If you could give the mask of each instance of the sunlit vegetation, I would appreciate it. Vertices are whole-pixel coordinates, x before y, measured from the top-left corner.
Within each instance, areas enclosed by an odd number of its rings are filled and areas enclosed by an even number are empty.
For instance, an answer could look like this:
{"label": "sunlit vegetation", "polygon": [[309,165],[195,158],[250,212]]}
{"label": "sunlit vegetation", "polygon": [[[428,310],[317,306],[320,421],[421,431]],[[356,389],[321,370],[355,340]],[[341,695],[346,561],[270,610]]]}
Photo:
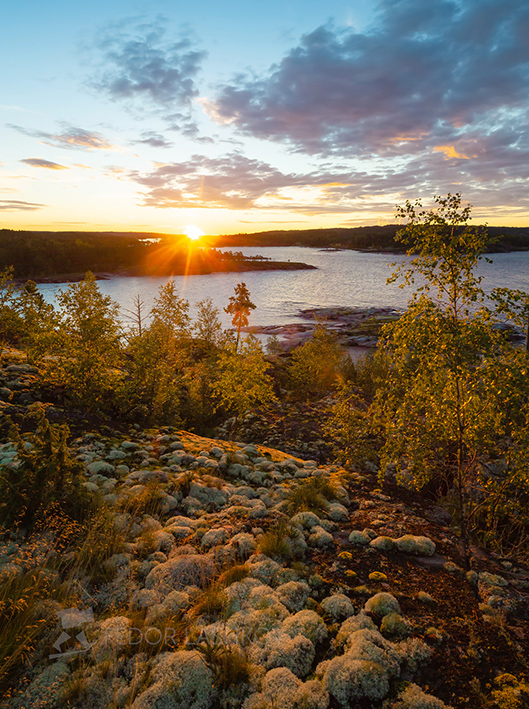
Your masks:
{"label": "sunlit vegetation", "polygon": [[[336,661],[344,623],[362,622],[365,637],[378,637],[373,622],[379,623],[382,645],[411,655],[414,647],[477,677],[474,695],[493,697],[480,706],[511,707],[528,693],[525,677],[506,674],[510,667],[528,667],[513,635],[494,606],[475,600],[487,578],[499,594],[510,582],[492,573],[463,569],[471,543],[511,556],[521,568],[527,559],[529,480],[529,354],[507,340],[496,326],[499,314],[527,327],[528,294],[500,289],[488,302],[474,271],[488,244],[486,232],[468,227],[470,212],[456,195],[447,195],[430,211],[409,202],[398,213],[408,223],[399,236],[413,259],[392,277],[410,282],[418,272],[426,280],[402,317],[385,325],[376,352],[353,365],[337,337],[319,324],[309,342],[286,355],[276,340],[266,355],[259,341],[242,330],[255,306],[244,283],[238,284],[225,309],[233,318],[234,331],[222,329],[219,311],[208,298],[198,303],[195,322],[172,280],[161,287],[149,313],[138,297],[128,326],[111,299],[101,294],[92,273],[61,291],[57,309],[44,303],[33,283],[16,286],[8,269],[0,278],[0,335],[3,345],[16,345],[19,364],[3,366],[5,378],[31,371],[41,403],[15,401],[18,380],[0,394],[12,418],[1,413],[0,528],[4,557],[0,587],[0,703],[49,666],[49,651],[59,639],[58,609],[95,607],[97,614],[99,652],[70,660],[55,705],[88,707],[101,688],[121,682],[120,706],[132,706],[138,696],[153,689],[158,667],[170,666],[173,651],[184,651],[208,693],[215,690],[215,706],[241,707],[253,685],[257,656],[267,662],[256,621],[284,624],[294,636],[275,630],[273,669],[285,670],[299,644],[314,652],[306,670]],[[301,419],[321,410],[334,454],[324,462],[300,458],[253,442],[248,427],[258,414],[286,430],[286,409]],[[418,501],[450,510],[452,524],[418,529]],[[459,561],[427,569],[402,557],[436,551]],[[116,640],[119,628],[132,630],[138,639],[105,654],[103,628]],[[410,623],[393,611],[377,619],[374,602],[391,602],[416,619]],[[171,644],[149,641],[170,629]],[[230,441],[212,441],[220,424]],[[457,592],[461,608],[454,618],[452,593]],[[390,692],[401,692],[400,678],[396,676]],[[73,649],[77,628],[64,643]],[[357,510],[360,528],[350,530]],[[386,524],[405,528],[384,533]],[[220,634],[231,621],[232,635]],[[383,588],[367,605],[364,598]],[[398,633],[416,635],[398,642]],[[181,671],[175,662],[168,678]]]}
{"label": "sunlit vegetation", "polygon": [[230,301],[228,305],[224,310],[232,317],[232,323],[236,330],[236,350],[238,349],[240,338],[241,328],[248,325],[250,312],[257,307],[250,299],[250,294],[244,282],[237,285],[235,289],[235,295],[230,297]]}
{"label": "sunlit vegetation", "polygon": [[[475,537],[502,550],[524,547],[529,526],[527,503],[529,492],[529,421],[526,404],[529,399],[528,354],[524,348],[514,347],[494,328],[498,310],[488,305],[474,270],[489,243],[486,230],[469,227],[470,207],[462,207],[460,195],[436,198],[436,209],[427,212],[419,202],[406,204],[398,213],[408,224],[398,235],[415,258],[395,272],[391,280],[401,278],[409,285],[419,273],[426,284],[416,291],[403,318],[384,327],[383,336],[369,369],[366,388],[361,380],[341,389],[332,420],[341,438],[343,459],[359,464],[358,452],[366,458],[368,448],[380,464],[380,481],[393,476],[402,485],[429,492],[447,501],[458,523],[464,544]],[[500,296],[500,313],[526,317],[524,294],[515,293],[511,299],[503,289]],[[510,301],[522,306],[515,312],[509,311]]]}
{"label": "sunlit vegetation", "polygon": [[290,513],[294,514],[298,512],[305,511],[321,514],[325,512],[328,505],[328,501],[336,497],[336,489],[328,480],[322,477],[311,477],[292,488],[287,499],[287,507]]}
{"label": "sunlit vegetation", "polygon": [[333,388],[338,382],[342,381],[352,373],[353,367],[350,358],[345,352],[336,336],[320,325],[316,327],[312,337],[303,345],[294,350],[288,370],[294,389],[302,396],[322,395]]}

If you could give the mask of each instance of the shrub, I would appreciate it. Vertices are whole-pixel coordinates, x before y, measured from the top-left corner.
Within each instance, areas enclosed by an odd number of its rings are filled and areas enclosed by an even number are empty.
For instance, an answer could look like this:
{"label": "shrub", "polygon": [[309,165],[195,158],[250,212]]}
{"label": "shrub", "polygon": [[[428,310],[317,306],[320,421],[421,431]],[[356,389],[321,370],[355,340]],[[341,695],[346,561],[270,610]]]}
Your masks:
{"label": "shrub", "polygon": [[303,555],[306,545],[302,531],[282,521],[268,531],[259,539],[258,546],[258,550],[262,553],[272,558],[292,559]]}
{"label": "shrub", "polygon": [[93,411],[106,408],[111,400],[120,376],[117,366],[120,359],[120,346],[121,328],[118,316],[118,307],[109,296],[102,295],[93,274],[88,272],[82,282],[69,285],[66,290],[58,293],[57,298],[60,308],[60,319],[56,327],[39,343],[34,346],[35,357],[39,358],[42,366],[54,382],[66,385],[67,393],[75,404],[80,404]]}
{"label": "shrub", "polygon": [[200,596],[196,600],[193,606],[192,613],[195,617],[207,616],[210,617],[215,617],[221,614],[226,610],[228,602],[228,597],[222,588],[215,584],[206,588]]}
{"label": "shrub", "polygon": [[335,620],[347,618],[354,615],[354,608],[349,598],[343,594],[334,594],[322,600],[321,605],[325,612]]}
{"label": "shrub", "polygon": [[180,590],[188,586],[197,586],[203,588],[207,586],[213,578],[215,573],[215,567],[210,557],[204,555],[188,554],[173,557],[166,562],[155,566],[148,575],[145,582],[145,588],[155,588],[164,594],[173,590]]}
{"label": "shrub", "polygon": [[328,506],[327,501],[336,497],[336,488],[328,479],[323,476],[313,476],[296,485],[289,493],[286,499],[287,508],[291,514],[304,511],[312,512],[320,515],[326,512]]}
{"label": "shrub", "polygon": [[37,419],[35,431],[23,438],[19,426],[10,421],[10,437],[17,451],[16,457],[13,462],[3,467],[0,473],[0,496],[3,501],[0,505],[0,524],[11,524],[17,520],[23,527],[32,528],[38,517],[42,518],[50,507],[57,502],[65,511],[76,518],[83,518],[89,510],[90,498],[81,483],[83,467],[80,463],[71,457],[67,446],[68,426],[50,424],[46,418],[43,406],[38,403],[28,408],[27,420]]}
{"label": "shrub", "polygon": [[150,480],[145,483],[144,490],[137,495],[129,497],[122,505],[123,511],[135,516],[140,516],[146,514],[153,516],[161,514],[166,495],[162,487],[158,481],[154,480]]}
{"label": "shrub", "polygon": [[529,684],[523,679],[519,679],[507,672],[496,677],[494,681],[494,689],[491,695],[494,701],[500,709],[525,709],[529,704]]}
{"label": "shrub", "polygon": [[244,579],[249,575],[250,569],[247,564],[237,564],[226,569],[220,576],[218,581],[227,587],[236,582],[242,581]]}
{"label": "shrub", "polygon": [[215,696],[214,677],[213,673],[204,660],[203,656],[197,651],[162,652],[154,661],[151,686],[137,697],[134,703],[135,709],[150,709],[151,707],[174,706],[180,709],[206,709],[212,706],[212,702]]}
{"label": "shrub", "polygon": [[404,553],[412,554],[420,556],[433,556],[436,549],[435,543],[427,537],[410,535],[405,535],[395,540],[394,540],[398,550]]}
{"label": "shrub", "polygon": [[295,349],[292,355],[289,372],[295,390],[307,396],[322,394],[332,388],[342,377],[344,371],[350,363],[350,358],[344,350],[333,333],[318,325],[315,329],[311,339],[303,345]]}

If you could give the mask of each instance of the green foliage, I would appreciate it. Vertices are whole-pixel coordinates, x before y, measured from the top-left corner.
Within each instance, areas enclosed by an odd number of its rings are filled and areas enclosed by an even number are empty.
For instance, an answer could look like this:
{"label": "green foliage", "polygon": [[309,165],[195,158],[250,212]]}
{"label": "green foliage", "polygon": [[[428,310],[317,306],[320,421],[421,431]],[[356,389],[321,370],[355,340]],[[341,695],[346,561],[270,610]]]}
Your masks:
{"label": "green foliage", "polygon": [[469,225],[471,206],[462,207],[461,194],[434,197],[435,207],[428,211],[423,209],[419,199],[412,203],[408,200],[405,207],[397,207],[397,218],[408,220],[405,228],[399,231],[396,238],[408,246],[408,255],[418,254],[415,258],[399,267],[388,281],[393,282],[402,276],[405,285],[414,284],[416,274],[422,276],[422,283],[416,289],[414,297],[433,290],[438,304],[456,319],[469,314],[470,304],[483,300],[483,292],[480,285],[482,279],[474,274],[474,270],[483,257],[483,253],[492,241],[484,227],[473,227]]}
{"label": "green foliage", "polygon": [[267,338],[266,349],[268,354],[275,357],[280,355],[284,353],[283,347],[277,335],[272,336]]}
{"label": "green foliage", "polygon": [[148,327],[138,326],[129,340],[127,351],[126,374],[120,383],[119,392],[121,410],[128,418],[147,423],[164,423],[177,424],[181,422],[182,400],[185,371],[190,362],[190,333],[189,302],[177,295],[174,281],[170,280],[160,288],[150,313],[150,323]]}
{"label": "green foliage", "polygon": [[10,436],[17,453],[16,461],[6,465],[1,469],[0,478],[0,521],[3,525],[18,522],[24,527],[31,527],[39,517],[43,517],[52,504],[59,503],[66,512],[76,517],[83,516],[89,505],[88,495],[82,486],[82,465],[70,456],[67,445],[68,427],[64,425],[52,425],[47,420],[42,405],[36,404],[29,408],[28,416],[36,418],[36,428],[34,433],[22,438],[19,427],[15,424],[11,425]]}
{"label": "green foliage", "polygon": [[251,310],[255,309],[256,305],[250,300],[250,293],[247,288],[245,283],[241,282],[235,286],[235,295],[230,297],[228,306],[224,308],[225,312],[232,316],[232,323],[237,330],[236,351],[239,345],[241,328],[248,325],[248,318]]}
{"label": "green foliage", "polygon": [[149,234],[133,235],[118,235],[105,233],[61,232],[32,232],[0,230],[0,269],[11,264],[14,268],[14,272],[17,277],[33,277],[62,274],[82,274],[88,270],[113,272],[133,266],[141,264],[146,254],[155,249],[156,245],[142,240],[137,236],[145,238]]}
{"label": "green foliage", "polygon": [[214,306],[212,299],[208,297],[196,303],[197,313],[197,317],[194,324],[194,334],[198,345],[207,353],[222,347],[227,343],[227,333],[223,330],[221,322],[219,317],[220,313],[219,309]]}
{"label": "green foliage", "polygon": [[492,297],[496,304],[496,308],[500,316],[504,316],[513,321],[516,326],[526,331],[526,340],[525,345],[526,349],[529,353],[529,293],[517,289],[497,288],[492,291]]}
{"label": "green foliage", "polygon": [[339,382],[351,361],[338,341],[336,336],[318,324],[311,338],[303,346],[296,348],[292,354],[291,363],[289,367],[289,373],[295,390],[305,396],[321,395],[328,391]]}
{"label": "green foliage", "polygon": [[268,368],[260,343],[254,337],[250,336],[243,341],[240,353],[234,345],[229,345],[227,349],[220,353],[218,361],[218,378],[212,387],[220,399],[221,404],[228,410],[234,411],[239,416],[245,413],[250,407],[265,404],[275,400],[275,396],[273,392],[273,380],[266,372]]}
{"label": "green foliage", "polygon": [[19,339],[27,348],[30,359],[35,348],[38,350],[40,342],[47,339],[50,332],[58,325],[58,315],[53,306],[45,301],[43,296],[37,289],[37,285],[32,281],[28,281],[19,289],[15,302],[15,306],[21,321],[19,332]]}
{"label": "green foliage", "polygon": [[183,379],[186,395],[182,410],[182,415],[188,428],[203,431],[209,426],[213,425],[216,418],[215,395],[214,385],[216,380],[217,372],[216,362],[213,358],[209,357],[198,361],[186,368]]}
{"label": "green foliage", "polygon": [[6,267],[0,274],[0,341],[9,342],[17,342],[22,325],[21,318],[17,311],[15,303],[15,296],[16,288],[13,282],[13,267]]}
{"label": "green foliage", "polygon": [[[329,417],[325,424],[325,430],[334,442],[334,453],[336,457],[343,465],[359,469],[365,468],[367,462],[376,463],[378,458],[377,454],[378,442],[372,430],[367,393],[361,387],[363,382],[359,376],[359,386],[354,386],[349,383],[345,383],[340,386],[335,397],[335,401],[329,410]],[[369,392],[374,383],[372,379],[368,378],[365,387]]]}
{"label": "green foliage", "polygon": [[164,285],[160,287],[152,308],[150,313],[154,327],[164,331],[169,335],[178,338],[189,337],[190,331],[189,302],[185,299],[178,296],[174,280],[171,279]]}
{"label": "green foliage", "polygon": [[[389,370],[384,387],[377,389],[370,411],[372,430],[384,441],[381,450],[381,474],[394,467],[400,482],[419,489],[432,482],[438,489],[455,490],[462,537],[466,539],[471,530],[471,521],[485,507],[492,511],[496,504],[511,505],[514,514],[524,490],[529,490],[529,470],[527,466],[528,420],[524,412],[529,391],[527,376],[527,354],[511,346],[493,329],[492,313],[483,307],[476,311],[473,306],[484,298],[479,280],[473,272],[487,244],[486,232],[469,228],[470,207],[461,208],[460,194],[436,199],[437,209],[427,212],[420,209],[420,202],[399,209],[398,215],[410,220],[401,236],[417,255],[404,270],[405,283],[413,283],[417,273],[424,279],[411,301],[407,312],[399,321],[386,325],[376,358]],[[489,463],[498,459],[505,460],[506,467],[499,479],[490,474]],[[400,268],[390,280],[394,280],[404,272]],[[427,294],[434,290],[435,300]]]}
{"label": "green foliage", "polygon": [[184,367],[188,361],[188,353],[174,336],[169,335],[163,324],[153,322],[141,335],[131,338],[127,351],[126,374],[120,383],[118,393],[122,413],[128,418],[137,422],[152,423],[178,424],[181,420],[181,392],[184,374]]}
{"label": "green foliage", "polygon": [[59,321],[56,328],[49,332],[47,337],[41,338],[34,348],[34,354],[53,383],[65,386],[74,404],[79,404],[91,410],[104,410],[120,376],[120,372],[116,369],[120,361],[120,344],[121,328],[118,316],[118,307],[110,298],[100,293],[94,274],[88,272],[83,281],[69,285],[65,291],[59,292],[57,299],[59,306]]}
{"label": "green foliage", "polygon": [[13,282],[13,268],[9,267],[0,272],[0,341],[17,344],[23,344],[30,347],[55,326],[56,320],[53,306],[46,303],[41,293],[39,293],[34,282],[30,281],[19,287]]}

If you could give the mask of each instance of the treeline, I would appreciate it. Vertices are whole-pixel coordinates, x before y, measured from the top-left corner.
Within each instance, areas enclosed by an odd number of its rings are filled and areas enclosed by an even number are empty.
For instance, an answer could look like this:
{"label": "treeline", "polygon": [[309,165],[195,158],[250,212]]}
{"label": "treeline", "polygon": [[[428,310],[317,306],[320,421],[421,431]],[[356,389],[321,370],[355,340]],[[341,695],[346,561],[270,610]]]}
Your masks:
{"label": "treeline", "polygon": [[13,266],[15,277],[26,278],[34,278],[60,274],[84,273],[88,270],[95,272],[106,271],[113,272],[130,268],[142,262],[147,256],[152,245],[148,242],[142,241],[136,236],[127,236],[98,233],[68,232],[32,232],[8,230],[0,230],[0,268]]}
{"label": "treeline", "polygon": [[[276,263],[263,259],[245,257],[239,252],[222,254],[217,248],[232,247],[303,246],[315,248],[329,248],[400,252],[405,250],[397,235],[401,227],[396,225],[347,228],[270,231],[248,234],[237,234],[206,237],[203,242],[207,248],[194,249],[185,236],[154,233],[90,232],[57,232],[0,230],[0,270],[13,265],[15,277],[38,279],[77,275],[82,276],[86,271],[128,275],[161,275],[204,274],[221,271],[266,270],[276,268],[294,269],[296,264]],[[529,249],[529,227],[489,227],[487,252],[497,252]]]}
{"label": "treeline", "polygon": [[185,236],[156,234],[93,233],[83,232],[33,232],[5,230],[0,230],[0,270],[13,266],[15,278],[48,279],[77,276],[82,278],[85,272],[118,274],[123,275],[168,275],[201,274],[223,271],[267,270],[277,268],[293,269],[304,265],[274,263],[264,259],[246,258],[241,253],[221,252],[214,248],[194,249]]}
{"label": "treeline", "polygon": [[[367,226],[348,228],[293,230],[277,230],[246,234],[223,235],[218,237],[217,246],[233,247],[298,246],[318,248],[330,248],[404,252],[405,249],[396,234],[404,227],[394,224],[381,226]],[[497,252],[529,249],[529,227],[488,227],[488,233],[491,240],[487,247],[487,252]]]}

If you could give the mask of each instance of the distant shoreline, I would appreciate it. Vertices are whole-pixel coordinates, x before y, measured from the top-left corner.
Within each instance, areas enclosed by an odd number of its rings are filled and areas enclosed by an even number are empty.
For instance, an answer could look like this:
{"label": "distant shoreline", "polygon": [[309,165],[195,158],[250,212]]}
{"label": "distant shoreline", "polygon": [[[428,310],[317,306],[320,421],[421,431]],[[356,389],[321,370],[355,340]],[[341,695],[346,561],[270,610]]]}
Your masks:
{"label": "distant shoreline", "polygon": [[[118,277],[161,277],[205,275],[230,272],[241,273],[252,271],[266,271],[279,270],[286,271],[309,270],[317,270],[316,266],[310,265],[301,262],[258,260],[227,261],[223,267],[209,270],[203,269],[191,269],[186,274],[185,269],[169,271],[148,271],[144,269],[136,268],[122,269],[114,272],[104,271],[93,272],[96,280],[107,280]],[[50,284],[73,283],[84,280],[86,272],[77,272],[62,274],[54,274],[43,276],[36,276],[14,277],[13,282],[20,286],[30,280],[38,284]]]}

